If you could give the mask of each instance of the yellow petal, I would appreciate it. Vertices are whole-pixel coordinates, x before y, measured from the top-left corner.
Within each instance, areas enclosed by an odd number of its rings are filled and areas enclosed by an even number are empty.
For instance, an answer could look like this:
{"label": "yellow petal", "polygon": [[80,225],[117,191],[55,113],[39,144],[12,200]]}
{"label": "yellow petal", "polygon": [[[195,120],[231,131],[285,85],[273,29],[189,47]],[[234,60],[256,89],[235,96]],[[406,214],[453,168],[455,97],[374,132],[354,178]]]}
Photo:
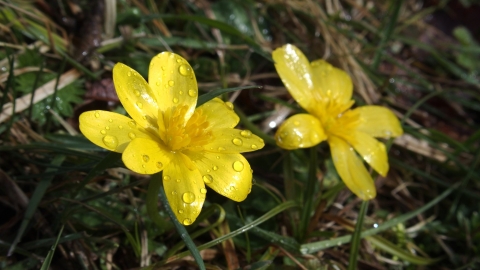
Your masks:
{"label": "yellow petal", "polygon": [[299,49],[293,45],[288,44],[273,51],[272,56],[275,63],[275,67],[282,81],[287,89],[296,101],[305,109],[310,112],[315,103],[315,93],[314,76],[319,76],[313,73],[309,61]]}
{"label": "yellow petal", "polygon": [[117,63],[113,69],[113,80],[118,97],[128,114],[140,125],[145,128],[152,127],[156,128],[157,124],[156,120],[158,112],[158,108],[156,99],[150,87],[141,75],[131,68],[121,63]]}
{"label": "yellow petal", "polygon": [[275,134],[275,138],[277,145],[285,149],[292,149],[305,148],[313,146],[319,143],[327,138],[321,123],[318,119],[313,116],[309,114],[298,114],[291,117],[284,121]]}
{"label": "yellow petal", "polygon": [[137,124],[131,118],[115,113],[107,111],[88,111],[81,114],[79,118],[80,130],[84,136],[97,145],[108,150],[122,153],[129,143],[135,138],[148,138],[153,139],[153,136],[148,133],[142,128],[137,126]]}
{"label": "yellow petal", "polygon": [[388,171],[389,167],[387,153],[385,146],[383,143],[375,139],[371,136],[363,132],[355,131],[348,134],[342,136],[349,144],[355,148],[355,149],[366,162],[381,175],[385,177]]}
{"label": "yellow petal", "polygon": [[375,198],[376,194],[376,189],[373,180],[360,159],[356,155],[356,154],[349,144],[342,139],[335,136],[330,136],[328,139],[332,155],[333,162],[336,169],[341,178],[349,189],[360,198],[363,200],[369,200]]}
{"label": "yellow petal", "polygon": [[239,202],[244,200],[251,191],[252,181],[252,171],[248,162],[241,154],[224,154],[208,152],[190,152],[186,153],[196,165],[202,176],[204,183],[218,193],[232,200]]}
{"label": "yellow petal", "polygon": [[357,130],[364,132],[374,137],[388,138],[395,137],[399,136],[403,134],[403,130],[397,117],[393,113],[392,111],[384,107],[378,106],[362,106],[351,111],[359,114],[359,118],[360,120],[358,125]]}
{"label": "yellow petal", "polygon": [[255,151],[260,149],[264,147],[264,141],[259,137],[253,134],[248,130],[243,130],[228,128],[224,128],[222,129],[215,129],[211,131],[213,138],[210,142],[204,145],[204,149],[210,152],[227,153],[239,153]]}
{"label": "yellow petal", "polygon": [[171,208],[179,221],[184,225],[190,225],[196,220],[201,210],[206,197],[207,189],[206,189],[200,173],[197,169],[191,170],[184,166],[183,159],[179,156],[184,154],[178,153],[172,160],[172,162],[164,169],[163,176],[163,182],[166,195]]}
{"label": "yellow petal", "polygon": [[172,155],[170,151],[162,144],[157,141],[151,139],[141,138],[137,138],[132,140],[125,150],[122,155],[122,159],[127,168],[135,172],[142,174],[153,174],[158,172],[169,166],[170,160],[172,159]]}
{"label": "yellow petal", "polygon": [[239,118],[233,109],[233,106],[230,102],[226,103],[222,101],[222,100],[218,98],[214,98],[196,109],[202,112],[200,113],[205,116],[209,124],[208,129],[234,128],[239,122]]}
{"label": "yellow petal", "polygon": [[182,57],[176,54],[168,52],[163,52],[152,58],[149,69],[149,83],[155,94],[157,96],[158,106],[163,113],[168,109],[174,106],[182,106],[184,105],[188,107],[187,113],[185,115],[185,120],[188,120],[194,111],[196,105],[198,94],[198,88],[196,79],[192,68],[188,62]]}
{"label": "yellow petal", "polygon": [[322,60],[316,60],[311,63],[312,73],[313,71],[314,84],[316,89],[321,92],[321,97],[327,97],[331,100],[335,100],[337,104],[348,104],[352,96],[353,86],[350,76],[342,70],[334,67],[326,61]]}

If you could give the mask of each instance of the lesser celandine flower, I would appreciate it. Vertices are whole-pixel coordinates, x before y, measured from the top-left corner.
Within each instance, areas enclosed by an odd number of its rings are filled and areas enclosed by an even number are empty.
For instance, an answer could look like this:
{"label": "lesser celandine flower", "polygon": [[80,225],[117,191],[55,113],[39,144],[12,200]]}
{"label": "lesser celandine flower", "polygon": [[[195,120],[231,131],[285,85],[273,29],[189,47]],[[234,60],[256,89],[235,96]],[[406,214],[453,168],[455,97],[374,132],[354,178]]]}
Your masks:
{"label": "lesser celandine flower", "polygon": [[239,121],[232,104],[216,98],[196,108],[198,91],[195,75],[189,63],[182,57],[174,53],[164,52],[154,57],[150,62],[148,83],[135,70],[121,63],[116,64],[113,70],[113,78],[115,87],[120,100],[130,117],[107,111],[87,111],[80,116],[80,130],[90,140],[97,145],[108,150],[122,153],[122,159],[127,168],[141,174],[153,174],[163,170],[163,182],[166,195],[171,207],[179,221],[185,225],[192,224],[200,212],[207,192],[206,185],[217,192],[235,201],[243,201],[251,190],[252,182],[252,171],[248,162],[240,153],[257,150],[264,146],[264,141],[247,130],[234,129]]}
{"label": "lesser celandine flower", "polygon": [[311,147],[326,139],[329,143],[335,168],[347,187],[361,199],[368,200],[376,197],[376,191],[373,180],[355,151],[376,171],[382,176],[386,176],[389,166],[385,145],[373,137],[389,138],[402,135],[403,131],[397,118],[389,109],[379,106],[366,106],[350,109],[354,102],[351,98],[353,87],[350,77],[343,71],[334,67],[323,60],[317,60],[310,63],[300,50],[294,46],[289,44],[275,50],[273,54],[276,69],[289,92],[293,97],[308,113],[298,114],[289,118],[280,126],[275,135],[276,142],[281,147],[287,149],[294,149]]}

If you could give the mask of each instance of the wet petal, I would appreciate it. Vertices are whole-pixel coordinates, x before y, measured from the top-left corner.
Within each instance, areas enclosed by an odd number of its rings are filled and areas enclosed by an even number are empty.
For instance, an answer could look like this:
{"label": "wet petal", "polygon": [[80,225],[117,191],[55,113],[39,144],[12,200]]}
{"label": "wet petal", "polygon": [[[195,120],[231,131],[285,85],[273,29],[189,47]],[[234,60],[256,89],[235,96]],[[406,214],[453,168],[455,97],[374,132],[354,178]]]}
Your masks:
{"label": "wet petal", "polygon": [[287,44],[280,48],[278,48],[271,54],[275,63],[275,67],[282,81],[289,92],[298,103],[305,109],[309,111],[315,103],[314,88],[314,79],[313,77],[318,75],[313,74],[309,61],[299,49],[293,45]]}
{"label": "wet petal", "polygon": [[381,175],[385,177],[388,171],[389,167],[387,153],[385,145],[371,136],[365,133],[359,131],[355,131],[348,134],[342,136],[349,144],[355,148],[355,149],[366,162]]}
{"label": "wet petal", "polygon": [[154,140],[143,138],[136,138],[129,144],[125,150],[122,155],[122,159],[127,168],[135,172],[142,174],[153,174],[158,172],[169,166],[170,160],[172,159],[172,155],[170,151],[163,145]]}
{"label": "wet petal", "polygon": [[145,128],[157,126],[156,120],[158,112],[158,108],[156,99],[150,87],[141,75],[131,68],[121,63],[117,63],[113,69],[113,80],[118,97],[128,114],[140,125]]}
{"label": "wet petal", "polygon": [[276,144],[285,149],[292,149],[305,148],[313,146],[319,143],[327,138],[322,126],[321,122],[315,117],[309,114],[298,114],[289,118],[280,126],[275,135]]}
{"label": "wet petal", "polygon": [[337,104],[348,104],[352,96],[353,88],[352,80],[348,74],[342,70],[334,67],[330,64],[324,60],[316,60],[311,63],[312,73],[313,71],[314,85],[316,90],[321,92],[321,97],[327,97],[332,100],[335,100]]}
{"label": "wet petal", "polygon": [[364,132],[374,137],[388,138],[395,137],[399,136],[403,134],[403,130],[397,117],[393,113],[392,111],[387,108],[379,106],[363,106],[357,108],[351,111],[359,114],[359,123],[357,127],[357,130]]}
{"label": "wet petal", "polygon": [[255,151],[260,149],[264,147],[264,141],[259,137],[253,134],[248,130],[243,130],[228,128],[221,129],[216,129],[212,130],[212,134],[213,138],[210,142],[204,145],[204,149],[210,152],[227,153],[239,153]]}
{"label": "wet petal", "polygon": [[224,102],[218,98],[214,98],[196,109],[202,112],[200,113],[205,116],[209,124],[208,129],[234,128],[239,122],[239,118],[233,109],[233,104],[229,102]]}
{"label": "wet petal", "polygon": [[355,151],[351,148],[349,144],[342,139],[331,135],[328,139],[332,155],[333,162],[336,169],[341,178],[349,189],[360,198],[363,200],[369,200],[375,198],[376,194],[376,189],[373,180],[360,159],[356,155]]}
{"label": "wet petal", "polygon": [[153,139],[153,136],[148,133],[142,128],[137,126],[136,122],[130,118],[117,113],[106,111],[88,111],[81,114],[79,118],[80,130],[90,141],[99,146],[108,150],[122,153],[131,141],[136,138],[146,138]]}
{"label": "wet petal", "polygon": [[243,201],[251,191],[252,181],[252,171],[248,162],[241,154],[224,154],[208,152],[188,152],[187,154],[196,165],[202,176],[204,183],[218,193],[228,198],[238,202]]}
{"label": "wet petal", "polygon": [[198,95],[198,88],[196,79],[192,68],[188,62],[182,57],[176,54],[168,52],[162,52],[153,58],[150,63],[148,81],[156,96],[160,110],[165,111],[174,106],[187,106],[188,110],[185,116],[185,120],[189,119],[195,108]]}
{"label": "wet petal", "polygon": [[200,173],[197,169],[191,170],[184,166],[183,158],[179,156],[184,154],[179,153],[164,170],[163,175],[163,182],[166,195],[170,205],[178,220],[184,225],[190,225],[196,220],[201,210],[206,197],[207,189],[206,189]]}

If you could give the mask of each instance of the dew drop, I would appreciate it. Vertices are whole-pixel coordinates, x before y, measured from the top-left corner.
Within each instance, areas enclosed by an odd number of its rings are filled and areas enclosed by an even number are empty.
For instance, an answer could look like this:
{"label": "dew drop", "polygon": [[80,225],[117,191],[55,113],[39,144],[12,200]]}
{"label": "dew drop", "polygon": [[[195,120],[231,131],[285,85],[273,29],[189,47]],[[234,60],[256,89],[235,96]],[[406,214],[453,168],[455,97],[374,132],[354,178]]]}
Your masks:
{"label": "dew drop", "polygon": [[243,162],[239,161],[235,161],[233,164],[233,169],[238,172],[240,172],[244,169],[244,165]]}
{"label": "dew drop", "polygon": [[182,181],[180,179],[176,179],[176,182],[179,183]]}
{"label": "dew drop", "polygon": [[217,171],[218,170],[218,166],[214,166],[212,167],[213,171]]}
{"label": "dew drop", "polygon": [[234,145],[241,146],[243,143],[243,141],[239,138],[234,138],[232,141]]}
{"label": "dew drop", "polygon": [[130,127],[135,128],[136,126],[136,125],[135,121],[131,121],[128,123]]}
{"label": "dew drop", "polygon": [[132,74],[131,70],[130,72],[129,70],[127,73],[127,76],[131,76]]}
{"label": "dew drop", "polygon": [[100,117],[100,113],[97,111],[98,112],[94,112],[96,113],[94,114],[96,118],[99,118]]}
{"label": "dew drop", "polygon": [[103,136],[104,134],[105,136],[106,132],[105,130],[101,130],[100,132]]}
{"label": "dew drop", "polygon": [[176,61],[177,63],[181,63],[182,61],[182,60],[178,58],[177,60],[176,58]]}
{"label": "dew drop", "polygon": [[220,159],[220,156],[216,156],[216,159]]}
{"label": "dew drop", "polygon": [[207,189],[205,188],[201,188],[200,191],[202,194],[206,194],[207,193]]}
{"label": "dew drop", "polygon": [[139,109],[142,109],[143,108],[143,104],[141,102],[137,102],[136,104]]}
{"label": "dew drop", "polygon": [[298,121],[294,121],[294,125],[297,126],[301,125],[300,124],[300,122]]}
{"label": "dew drop", "polygon": [[179,93],[181,95],[185,94],[184,93],[184,92],[180,90]]}
{"label": "dew drop", "polygon": [[225,102],[225,105],[231,110],[233,110],[234,109],[234,105],[230,102]]}
{"label": "dew drop", "polygon": [[118,139],[116,137],[109,135],[105,135],[102,140],[105,145],[109,148],[114,149],[117,147],[118,143]]}
{"label": "dew drop", "polygon": [[177,104],[179,101],[179,99],[177,98],[173,98],[173,103]]}
{"label": "dew drop", "polygon": [[179,214],[183,214],[184,212],[185,211],[181,209],[179,210],[178,211]]}
{"label": "dew drop", "polygon": [[163,163],[159,162],[156,163],[157,168],[162,169],[163,167]]}
{"label": "dew drop", "polygon": [[240,132],[241,136],[242,136],[246,138],[252,137],[250,136],[252,135],[251,131],[247,130],[244,130]]}
{"label": "dew drop", "polygon": [[210,175],[208,174],[203,176],[203,181],[208,184],[212,183],[213,181],[213,177]]}
{"label": "dew drop", "polygon": [[136,137],[136,135],[132,132],[131,131],[128,135],[131,140],[135,139]]}
{"label": "dew drop", "polygon": [[209,169],[206,170],[207,174],[208,173],[212,171]]}
{"label": "dew drop", "polygon": [[110,130],[110,127],[108,126],[105,127],[106,130]]}
{"label": "dew drop", "polygon": [[191,89],[189,90],[188,91],[188,95],[191,97],[195,97],[197,95],[197,91],[196,91],[192,89]]}
{"label": "dew drop", "polygon": [[158,81],[154,84],[156,84],[156,86],[160,86],[161,83]]}
{"label": "dew drop", "polygon": [[169,86],[174,86],[175,84],[176,83],[172,80],[169,80],[168,83]]}
{"label": "dew drop", "polygon": [[143,155],[142,158],[144,162],[148,162],[149,160],[149,156],[147,155]]}
{"label": "dew drop", "polygon": [[164,175],[163,180],[168,181],[171,179],[170,176],[166,175]]}
{"label": "dew drop", "polygon": [[218,147],[218,151],[222,151],[227,150],[223,147]]}
{"label": "dew drop", "polygon": [[251,149],[258,149],[258,146],[254,144],[252,144],[251,147]]}
{"label": "dew drop", "polygon": [[184,76],[186,76],[190,75],[191,71],[191,69],[188,65],[184,64],[179,67],[179,73]]}
{"label": "dew drop", "polygon": [[190,204],[194,202],[195,200],[195,195],[191,192],[185,192],[184,194],[183,192],[182,199],[185,203]]}
{"label": "dew drop", "polygon": [[187,226],[192,224],[192,223],[191,219],[187,218],[185,220],[184,218],[183,224]]}
{"label": "dew drop", "polygon": [[176,195],[178,193],[176,191],[172,191],[171,193],[172,195]]}
{"label": "dew drop", "polygon": [[141,93],[140,92],[139,90],[134,90],[134,92],[135,96],[139,97]]}
{"label": "dew drop", "polygon": [[123,126],[121,125],[118,126],[119,129],[123,129]]}

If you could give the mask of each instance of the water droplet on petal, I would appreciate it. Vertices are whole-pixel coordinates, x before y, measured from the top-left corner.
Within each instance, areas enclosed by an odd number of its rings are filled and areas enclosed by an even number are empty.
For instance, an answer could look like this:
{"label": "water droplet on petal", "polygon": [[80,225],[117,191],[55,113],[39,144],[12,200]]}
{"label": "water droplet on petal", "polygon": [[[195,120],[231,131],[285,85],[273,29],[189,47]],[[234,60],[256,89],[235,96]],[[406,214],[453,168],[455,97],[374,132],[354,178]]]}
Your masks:
{"label": "water droplet on petal", "polygon": [[169,86],[174,86],[175,84],[176,83],[172,80],[169,80],[168,83]]}
{"label": "water droplet on petal", "polygon": [[142,158],[144,162],[148,162],[149,160],[149,156],[147,155],[143,155]]}
{"label": "water droplet on petal", "polygon": [[158,81],[154,84],[156,84],[156,86],[160,86],[161,83]]}
{"label": "water droplet on petal", "polygon": [[180,179],[176,179],[176,182],[179,183],[182,181]]}
{"label": "water droplet on petal", "polygon": [[258,146],[254,144],[252,144],[251,147],[251,149],[258,149]]}
{"label": "water droplet on petal", "polygon": [[98,118],[100,117],[100,114],[97,110],[94,115],[97,119]]}
{"label": "water droplet on petal", "polygon": [[205,188],[201,188],[200,191],[202,194],[206,194],[207,193],[207,189]]}
{"label": "water droplet on petal", "polygon": [[110,130],[110,127],[108,126],[105,127],[106,130]]}
{"label": "water droplet on petal", "polygon": [[213,181],[213,177],[210,175],[208,174],[203,176],[203,181],[208,184],[212,183]]}
{"label": "water droplet on petal", "polygon": [[223,147],[218,147],[218,151],[222,151],[227,150]]}
{"label": "water droplet on petal", "polygon": [[177,104],[179,101],[179,99],[177,98],[173,98],[173,103]]}
{"label": "water droplet on petal", "polygon": [[233,164],[233,169],[238,172],[240,172],[244,169],[244,165],[243,162],[239,161],[235,161]]}
{"label": "water droplet on petal", "polygon": [[191,69],[188,65],[184,64],[179,67],[179,73],[184,76],[186,76],[190,75],[191,71]]}
{"label": "water droplet on petal", "polygon": [[194,202],[195,200],[195,195],[191,192],[185,192],[184,194],[183,192],[182,199],[185,203],[190,204]]}
{"label": "water droplet on petal", "polygon": [[139,90],[134,90],[134,92],[135,96],[139,97],[141,93],[140,92]]}
{"label": "water droplet on petal", "polygon": [[137,102],[136,104],[139,109],[142,109],[143,108],[143,104],[141,102]]}
{"label": "water droplet on petal", "polygon": [[180,90],[179,93],[181,95],[183,95],[184,92]]}
{"label": "water droplet on petal", "polygon": [[166,175],[164,175],[163,180],[168,181],[171,179],[170,176]]}
{"label": "water droplet on petal", "polygon": [[121,125],[118,126],[119,129],[123,129],[123,126]]}
{"label": "water droplet on petal", "polygon": [[187,226],[192,224],[192,223],[191,219],[187,218],[185,220],[184,218],[183,224]]}
{"label": "water droplet on petal", "polygon": [[128,123],[130,127],[135,128],[136,126],[136,122],[135,121],[131,121]]}
{"label": "water droplet on petal", "polygon": [[232,141],[234,145],[241,146],[243,143],[243,141],[239,138],[234,138]]}
{"label": "water droplet on petal", "polygon": [[218,170],[218,166],[214,166],[212,167],[213,171],[217,171]]}
{"label": "water droplet on petal", "polygon": [[298,121],[294,121],[294,125],[297,126],[301,125],[300,124],[300,122]]}
{"label": "water droplet on petal", "polygon": [[115,137],[110,135],[106,135],[102,140],[105,145],[109,148],[114,149],[117,147],[118,143],[118,139]]}
{"label": "water droplet on petal", "polygon": [[233,110],[234,109],[234,105],[230,102],[225,102],[225,105],[231,110]]}
{"label": "water droplet on petal", "polygon": [[250,136],[252,135],[251,131],[247,130],[244,130],[240,132],[241,136],[242,136],[246,138],[252,137]]}
{"label": "water droplet on petal", "polygon": [[156,163],[157,168],[162,169],[163,167],[163,163],[159,162]]}
{"label": "water droplet on petal", "polygon": [[103,136],[104,134],[105,136],[106,132],[105,130],[101,130],[100,132]]}
{"label": "water droplet on petal", "polygon": [[136,137],[136,135],[132,132],[131,131],[128,135],[131,140],[135,139]]}
{"label": "water droplet on petal", "polygon": [[188,95],[191,97],[195,97],[197,95],[197,91],[196,91],[192,89],[191,89],[189,90],[188,91]]}
{"label": "water droplet on petal", "polygon": [[180,209],[181,210],[178,210],[179,215],[180,214],[184,213],[184,210]]}
{"label": "water droplet on petal", "polygon": [[220,159],[220,156],[216,156],[216,159]]}
{"label": "water droplet on petal", "polygon": [[177,63],[181,63],[183,61],[179,58],[177,58],[176,61]]}
{"label": "water droplet on petal", "polygon": [[131,76],[132,74],[131,70],[130,72],[129,70],[127,73],[127,76]]}

